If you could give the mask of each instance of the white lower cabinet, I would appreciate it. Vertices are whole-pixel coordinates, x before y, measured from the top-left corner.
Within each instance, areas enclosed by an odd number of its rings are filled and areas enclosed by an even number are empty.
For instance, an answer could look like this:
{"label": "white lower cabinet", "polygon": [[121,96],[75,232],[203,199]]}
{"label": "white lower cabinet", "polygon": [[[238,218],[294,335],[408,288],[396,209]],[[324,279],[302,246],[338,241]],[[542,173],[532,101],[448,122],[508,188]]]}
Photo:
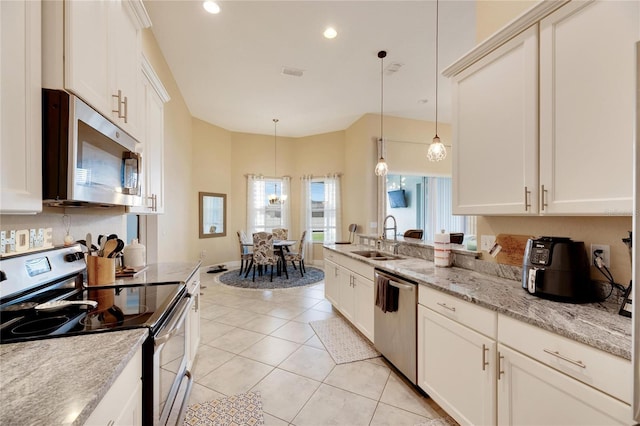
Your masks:
{"label": "white lower cabinet", "polygon": [[496,344],[494,340],[487,337],[439,314],[424,306],[418,304],[418,385],[435,401],[460,424],[491,425],[496,424],[495,405]]}
{"label": "white lower cabinet", "polygon": [[498,425],[556,425],[569,426],[634,424],[630,420],[630,407],[626,404],[522,354],[499,344],[498,346],[500,366],[500,374],[498,382]]}
{"label": "white lower cabinet", "polygon": [[121,425],[125,426],[142,426],[142,348],[140,347],[111,387],[99,403],[85,423],[88,426],[108,425],[113,426]]}
{"label": "white lower cabinet", "polygon": [[373,267],[367,264],[337,253],[324,249],[325,279],[325,296],[332,304],[349,321],[366,337],[373,343],[374,337],[374,312],[373,307],[375,302],[374,295],[373,275],[374,275]]}
{"label": "white lower cabinet", "polygon": [[630,361],[565,337],[561,336],[425,286],[420,286],[418,312],[418,385],[458,422],[465,425],[563,425],[633,425],[631,410],[632,368]]}
{"label": "white lower cabinet", "polygon": [[[192,299],[190,310],[186,320],[187,320],[187,330],[188,334],[187,339],[187,369],[191,370],[197,353],[200,340],[200,285],[200,281],[198,280],[189,285],[189,290],[193,300]],[[197,272],[195,276],[199,277],[199,272]]]}

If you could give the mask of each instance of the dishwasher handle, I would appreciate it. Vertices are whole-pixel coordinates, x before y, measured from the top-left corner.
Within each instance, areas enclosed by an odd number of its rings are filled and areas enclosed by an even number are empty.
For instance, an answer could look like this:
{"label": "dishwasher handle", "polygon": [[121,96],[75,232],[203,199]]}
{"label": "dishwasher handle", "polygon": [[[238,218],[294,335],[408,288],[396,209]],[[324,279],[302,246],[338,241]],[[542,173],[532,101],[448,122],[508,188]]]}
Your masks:
{"label": "dishwasher handle", "polygon": [[401,290],[404,290],[413,291],[416,286],[415,285],[407,284],[403,284],[396,281],[389,280],[389,285],[397,288]]}

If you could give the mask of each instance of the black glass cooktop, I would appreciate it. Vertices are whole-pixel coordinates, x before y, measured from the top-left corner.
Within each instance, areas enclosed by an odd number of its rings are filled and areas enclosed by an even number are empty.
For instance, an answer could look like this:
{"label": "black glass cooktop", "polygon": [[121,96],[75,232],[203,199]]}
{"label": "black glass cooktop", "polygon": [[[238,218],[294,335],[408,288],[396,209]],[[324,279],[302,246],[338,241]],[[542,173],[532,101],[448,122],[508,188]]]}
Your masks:
{"label": "black glass cooktop", "polygon": [[20,306],[5,306],[1,312],[2,320],[0,324],[0,343],[6,343],[103,331],[147,327],[153,331],[163,323],[168,313],[185,293],[185,284],[174,283],[167,284],[119,287],[102,287],[98,289],[87,288],[68,295],[63,300],[88,300],[97,302],[97,306],[93,308],[83,305],[75,305],[51,311],[38,311],[27,303]]}

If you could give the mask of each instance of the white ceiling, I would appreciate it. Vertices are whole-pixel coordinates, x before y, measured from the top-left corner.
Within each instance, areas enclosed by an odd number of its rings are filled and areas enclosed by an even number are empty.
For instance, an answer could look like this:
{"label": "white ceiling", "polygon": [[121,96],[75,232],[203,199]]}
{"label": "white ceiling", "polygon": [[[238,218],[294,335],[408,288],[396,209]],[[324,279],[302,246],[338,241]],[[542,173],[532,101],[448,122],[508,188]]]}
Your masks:
{"label": "white ceiling", "polygon": [[[298,137],[345,129],[365,113],[379,113],[381,100],[380,61],[377,56],[378,50],[386,50],[385,68],[393,63],[405,64],[395,74],[384,76],[384,115],[434,121],[435,117],[435,1],[221,1],[221,13],[213,15],[204,12],[201,1],[189,0],[173,1],[147,0],[145,4],[153,24],[152,29],[190,111],[193,116],[231,131],[264,134],[274,134],[273,118],[279,118],[277,135]],[[443,69],[475,45],[475,0],[441,0],[439,6],[439,70]],[[449,123],[451,112],[450,81],[439,76],[438,120]],[[329,24],[337,29],[339,35],[333,40],[325,39],[321,34]],[[302,78],[282,74],[283,66],[305,70]]]}

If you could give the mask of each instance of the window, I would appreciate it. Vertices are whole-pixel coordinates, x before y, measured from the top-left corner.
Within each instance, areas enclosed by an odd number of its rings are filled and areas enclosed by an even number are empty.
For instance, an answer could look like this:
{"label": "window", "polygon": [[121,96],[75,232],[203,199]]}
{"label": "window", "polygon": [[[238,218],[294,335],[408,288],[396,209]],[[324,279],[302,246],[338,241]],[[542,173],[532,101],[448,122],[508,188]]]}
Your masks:
{"label": "window", "polygon": [[447,232],[462,232],[466,235],[476,235],[476,216],[457,216],[452,214],[452,192],[451,177],[439,177],[387,175],[387,191],[405,190],[406,207],[400,207],[392,208],[388,196],[386,201],[387,205],[387,213],[392,215],[396,218],[398,229],[398,234],[402,235],[406,229],[424,229],[424,241],[434,241],[434,235],[443,229]]}
{"label": "window", "polygon": [[340,236],[341,217],[340,210],[340,175],[331,175],[319,178],[313,178],[309,176],[302,178],[304,212],[301,218],[301,227],[306,230],[312,242],[335,242]]}
{"label": "window", "polygon": [[285,228],[289,229],[289,206],[288,199],[290,179],[287,177],[281,178],[264,178],[253,176],[248,176],[247,207],[247,235],[251,235],[256,232],[271,232],[273,228]]}

